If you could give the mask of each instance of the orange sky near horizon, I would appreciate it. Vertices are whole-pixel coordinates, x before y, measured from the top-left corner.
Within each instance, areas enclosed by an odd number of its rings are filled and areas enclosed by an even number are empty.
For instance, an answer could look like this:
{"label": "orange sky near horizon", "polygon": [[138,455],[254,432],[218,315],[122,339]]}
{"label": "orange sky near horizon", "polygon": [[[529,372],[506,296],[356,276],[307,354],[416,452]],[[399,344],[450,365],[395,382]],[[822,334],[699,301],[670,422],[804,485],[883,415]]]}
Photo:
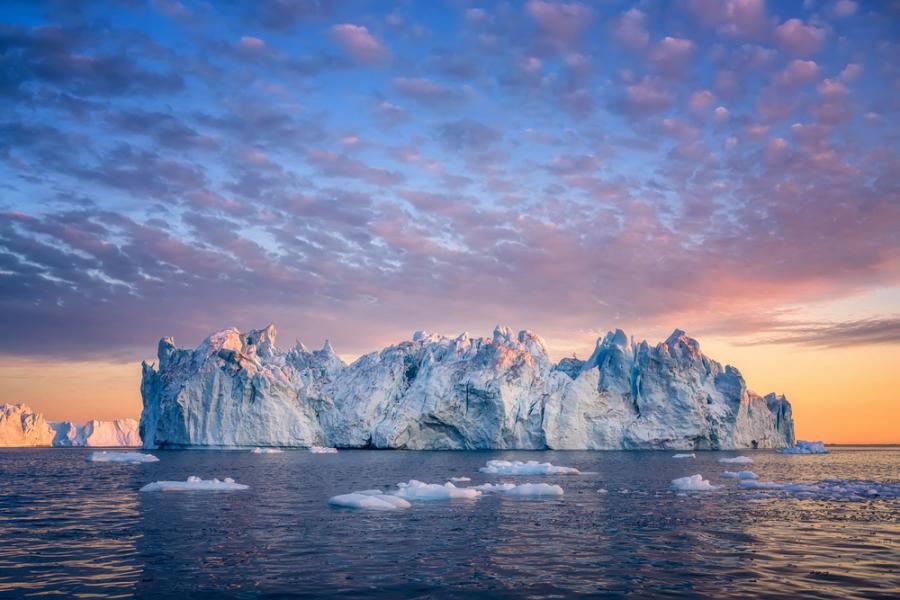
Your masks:
{"label": "orange sky near horizon", "polygon": [[[737,346],[724,339],[708,338],[700,340],[703,352],[721,362],[738,366],[751,389],[763,394],[773,391],[785,394],[792,403],[798,439],[823,440],[827,443],[864,444],[885,444],[900,443],[900,372],[895,345],[879,345],[823,349],[783,345]],[[141,405],[139,386],[141,370],[139,363],[80,362],[53,362],[22,359],[5,359],[0,365],[0,402],[28,404],[51,420],[70,420],[82,422],[92,418],[140,417]],[[570,354],[550,347],[554,358]],[[586,349],[578,352],[580,357],[589,353]]]}

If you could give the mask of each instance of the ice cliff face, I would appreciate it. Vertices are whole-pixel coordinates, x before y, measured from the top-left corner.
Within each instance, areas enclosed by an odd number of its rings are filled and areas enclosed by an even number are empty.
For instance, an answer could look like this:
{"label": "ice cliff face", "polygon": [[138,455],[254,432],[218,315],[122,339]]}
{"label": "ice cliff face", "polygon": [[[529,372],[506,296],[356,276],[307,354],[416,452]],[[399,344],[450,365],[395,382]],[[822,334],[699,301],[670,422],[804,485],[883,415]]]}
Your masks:
{"label": "ice cliff face", "polygon": [[417,332],[412,339],[364,356],[348,366],[337,357],[328,342],[322,350],[309,351],[299,343],[285,353],[275,346],[274,326],[244,334],[232,328],[212,335],[195,350],[177,349],[169,337],[159,342],[158,366],[143,363],[141,434],[145,447],[216,446],[328,446],[422,449],[516,448],[521,449],[676,449],[779,448],[794,445],[791,405],[780,395],[761,397],[748,390],[740,373],[701,354],[698,343],[679,330],[658,346],[632,342],[620,329],[599,340],[589,360],[565,359],[554,365],[539,335],[497,327],[491,338],[447,337]]}
{"label": "ice cliff face", "polygon": [[42,414],[34,412],[30,407],[24,404],[1,404],[0,409],[0,447],[65,446],[105,447],[128,446],[141,446],[141,440],[138,434],[138,422],[133,419],[119,419],[112,421],[104,421],[92,420],[83,425],[67,422],[47,422]]}

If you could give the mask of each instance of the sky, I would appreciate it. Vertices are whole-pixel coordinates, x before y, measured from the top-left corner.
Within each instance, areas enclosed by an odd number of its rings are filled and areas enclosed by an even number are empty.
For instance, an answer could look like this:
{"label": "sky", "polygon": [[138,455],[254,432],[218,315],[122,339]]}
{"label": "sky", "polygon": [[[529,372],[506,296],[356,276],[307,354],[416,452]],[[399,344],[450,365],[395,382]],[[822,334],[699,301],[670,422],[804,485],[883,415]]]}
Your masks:
{"label": "sky", "polygon": [[158,338],[172,335],[180,345],[195,346],[216,329],[277,324],[280,345],[331,343],[347,360],[408,338],[417,330],[488,335],[497,323],[543,335],[554,358],[589,354],[597,338],[614,327],[655,343],[678,327],[699,339],[704,353],[740,368],[752,390],[785,392],[793,404],[799,437],[849,443],[900,443],[900,3],[839,0],[767,3],[763,0],[443,2],[327,1],[194,2],[121,0],[108,2],[5,2],[0,5],[0,320],[0,402],[27,402],[54,420],[139,416],[140,360],[154,358]]}

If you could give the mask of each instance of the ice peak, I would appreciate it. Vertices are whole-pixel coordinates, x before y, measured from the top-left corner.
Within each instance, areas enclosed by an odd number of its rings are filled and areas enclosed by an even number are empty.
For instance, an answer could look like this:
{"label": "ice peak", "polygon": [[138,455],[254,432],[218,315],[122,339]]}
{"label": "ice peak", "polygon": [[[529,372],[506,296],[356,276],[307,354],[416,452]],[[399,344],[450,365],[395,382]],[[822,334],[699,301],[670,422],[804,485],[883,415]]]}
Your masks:
{"label": "ice peak", "polygon": [[[602,345],[606,346],[615,345],[623,349],[630,347],[630,342],[628,337],[622,329],[617,328],[615,332],[609,331],[603,339]],[[600,343],[598,339],[598,344]]]}
{"label": "ice peak", "polygon": [[428,332],[422,330],[418,330],[413,333],[412,341],[417,342],[426,340],[429,336]]}
{"label": "ice peak", "polygon": [[335,352],[330,342],[330,340],[326,339],[325,339],[321,352],[322,352],[328,355],[335,355]]}
{"label": "ice peak", "polygon": [[493,339],[494,343],[505,343],[507,344],[512,341],[513,337],[512,331],[509,327],[501,326],[499,324],[494,327],[493,333]]}

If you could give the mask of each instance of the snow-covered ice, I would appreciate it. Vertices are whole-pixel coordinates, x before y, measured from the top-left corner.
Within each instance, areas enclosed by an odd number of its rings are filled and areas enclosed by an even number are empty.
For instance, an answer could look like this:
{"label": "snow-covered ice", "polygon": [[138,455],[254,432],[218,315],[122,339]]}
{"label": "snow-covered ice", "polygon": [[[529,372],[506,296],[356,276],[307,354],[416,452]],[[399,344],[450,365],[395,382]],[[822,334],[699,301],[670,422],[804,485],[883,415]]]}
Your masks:
{"label": "snow-covered ice", "polygon": [[745,470],[735,472],[726,470],[721,473],[722,478],[745,480],[752,480],[759,479],[757,475],[751,471]]}
{"label": "snow-covered ice", "polygon": [[552,497],[556,497],[564,495],[564,491],[561,486],[544,483],[524,483],[512,487],[504,492],[505,495],[515,498],[529,498]]}
{"label": "snow-covered ice", "polygon": [[276,448],[265,448],[257,447],[252,450],[252,453],[257,454],[272,454],[283,453],[283,450]]}
{"label": "snow-covered ice", "polygon": [[406,500],[395,495],[384,494],[381,490],[365,490],[336,496],[329,499],[329,504],[339,507],[384,511],[410,508],[411,504]]}
{"label": "snow-covered ice", "polygon": [[99,451],[97,452],[92,452],[87,459],[88,462],[111,462],[136,464],[157,462],[160,460],[154,455],[136,452],[117,452]]}
{"label": "snow-covered ice", "polygon": [[681,453],[677,454],[675,454],[671,457],[677,459],[696,458],[695,453]]}
{"label": "snow-covered ice", "polygon": [[559,475],[580,474],[581,472],[576,468],[552,465],[551,463],[540,463],[533,460],[525,462],[519,461],[489,460],[485,467],[481,467],[479,471],[490,474],[513,475]]}
{"label": "snow-covered ice", "polygon": [[672,480],[672,489],[679,491],[710,491],[718,489],[719,486],[714,486],[707,480],[703,479],[701,473],[689,476],[683,477]]}
{"label": "snow-covered ice", "polygon": [[456,487],[453,483],[449,482],[442,485],[425,483],[417,480],[410,480],[409,482],[397,484],[398,489],[389,493],[393,495],[398,496],[407,500],[439,500],[462,499],[474,499],[481,495],[481,491],[470,487]]}
{"label": "snow-covered ice", "polygon": [[234,479],[228,477],[221,481],[215,478],[211,480],[204,480],[196,476],[189,476],[186,481],[159,481],[148,484],[139,489],[142,492],[152,492],[161,491],[165,492],[176,491],[227,491],[248,489],[249,486],[236,483]]}
{"label": "snow-covered ice", "polygon": [[745,456],[739,456],[735,457],[725,458],[720,458],[717,462],[724,464],[737,464],[741,465],[748,464],[753,464],[754,460],[749,457]]}
{"label": "snow-covered ice", "polygon": [[310,452],[316,454],[333,454],[338,452],[337,448],[329,447],[315,446],[311,446],[309,449]]}
{"label": "snow-covered ice", "polygon": [[829,452],[822,441],[798,441],[794,447],[778,450],[779,453],[784,454],[828,454]]}
{"label": "snow-covered ice", "polygon": [[470,477],[461,476],[463,477],[451,477],[449,480],[452,482],[467,482],[472,481]]}

